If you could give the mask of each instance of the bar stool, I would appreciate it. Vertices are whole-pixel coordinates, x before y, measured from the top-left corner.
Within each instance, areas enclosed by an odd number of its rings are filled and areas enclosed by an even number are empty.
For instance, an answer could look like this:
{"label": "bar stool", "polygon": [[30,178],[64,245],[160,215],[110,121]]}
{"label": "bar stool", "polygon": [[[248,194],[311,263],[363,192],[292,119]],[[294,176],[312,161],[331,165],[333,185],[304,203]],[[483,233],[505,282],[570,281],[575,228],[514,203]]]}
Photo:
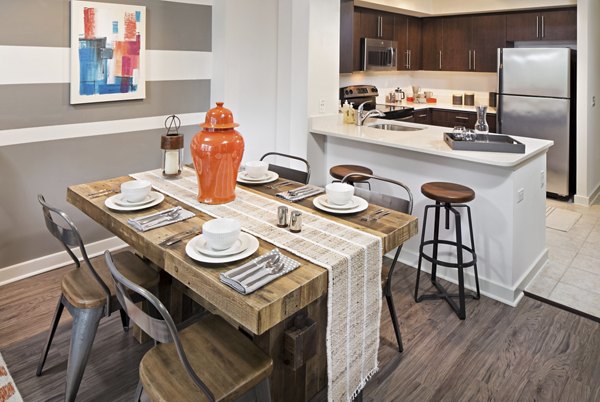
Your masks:
{"label": "bar stool", "polygon": [[[435,205],[426,205],[424,214],[416,284],[414,298],[417,303],[423,300],[445,299],[460,319],[464,320],[466,316],[465,307],[464,268],[473,266],[476,284],[476,294],[468,294],[472,299],[480,299],[480,293],[477,268],[477,259],[475,250],[471,215],[470,206],[463,204],[472,201],[475,197],[475,192],[470,188],[459,184],[444,182],[432,182],[422,185],[421,190],[422,194],[435,201]],[[450,268],[456,268],[458,272],[458,278],[459,294],[449,294],[445,288],[437,282],[437,265]],[[437,288],[438,293],[418,296],[422,258],[432,263],[431,274],[431,283]],[[454,214],[455,224],[455,241],[439,239],[440,223],[440,212],[443,208],[446,212],[445,221],[445,229],[449,231],[450,213]],[[465,208],[467,212],[471,243],[470,247],[463,244],[461,222],[461,215],[458,208]],[[440,244],[456,247],[456,263],[438,259],[438,248]],[[427,222],[427,216],[431,208],[435,210],[433,239],[425,241],[425,233]],[[465,251],[470,255],[471,259],[466,262],[462,256]],[[427,254],[424,247],[432,245],[432,254]],[[452,299],[459,297],[459,305]]]}
{"label": "bar stool", "polygon": [[335,180],[333,181],[340,181],[347,176],[352,173],[359,173],[363,175],[361,175],[349,176],[346,180],[347,183],[353,185],[356,183],[366,183],[370,191],[371,188],[369,178],[364,175],[373,175],[373,171],[366,167],[358,165],[335,165],[330,168],[329,173]]}

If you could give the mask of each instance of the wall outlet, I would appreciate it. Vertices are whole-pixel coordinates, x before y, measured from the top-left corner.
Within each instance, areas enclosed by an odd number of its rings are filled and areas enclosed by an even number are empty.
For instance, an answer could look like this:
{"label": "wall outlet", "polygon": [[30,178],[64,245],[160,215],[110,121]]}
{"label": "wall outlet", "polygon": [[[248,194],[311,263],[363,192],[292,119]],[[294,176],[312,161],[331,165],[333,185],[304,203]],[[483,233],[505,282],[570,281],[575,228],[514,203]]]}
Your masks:
{"label": "wall outlet", "polygon": [[324,99],[321,99],[319,102],[319,113],[323,114],[324,112],[325,114],[326,103]]}
{"label": "wall outlet", "polygon": [[546,179],[545,170],[541,170],[540,173],[540,188],[544,188],[546,184]]}
{"label": "wall outlet", "polygon": [[517,196],[517,203],[519,203],[523,201],[524,200],[525,192],[524,188],[520,188],[518,191]]}

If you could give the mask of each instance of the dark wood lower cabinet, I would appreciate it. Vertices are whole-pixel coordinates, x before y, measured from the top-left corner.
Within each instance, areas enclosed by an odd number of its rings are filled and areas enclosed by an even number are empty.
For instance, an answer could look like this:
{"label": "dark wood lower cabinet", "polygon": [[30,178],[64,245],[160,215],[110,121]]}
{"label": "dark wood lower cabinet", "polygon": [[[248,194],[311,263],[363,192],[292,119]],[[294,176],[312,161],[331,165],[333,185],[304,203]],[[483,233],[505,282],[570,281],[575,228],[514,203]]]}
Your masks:
{"label": "dark wood lower cabinet", "polygon": [[425,109],[421,110],[416,110],[414,113],[414,119],[415,123],[431,125],[432,124],[431,119],[431,110],[429,109]]}
{"label": "dark wood lower cabinet", "polygon": [[[415,122],[419,123],[451,128],[457,126],[463,126],[468,129],[473,128],[477,120],[477,116],[475,112],[466,112],[437,109],[429,109],[428,115],[429,115],[428,119],[431,123],[423,123],[419,121],[417,115],[425,114],[425,110],[419,110],[415,111]],[[489,126],[489,131],[492,133],[496,132],[496,114],[492,113],[489,113],[485,116]]]}

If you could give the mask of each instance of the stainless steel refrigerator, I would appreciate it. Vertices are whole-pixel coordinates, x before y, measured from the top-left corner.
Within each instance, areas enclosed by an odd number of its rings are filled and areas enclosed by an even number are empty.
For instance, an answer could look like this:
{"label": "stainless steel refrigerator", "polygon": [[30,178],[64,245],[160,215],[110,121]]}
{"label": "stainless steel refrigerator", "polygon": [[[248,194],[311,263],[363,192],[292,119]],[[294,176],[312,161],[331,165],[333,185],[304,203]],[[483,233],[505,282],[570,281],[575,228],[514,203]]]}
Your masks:
{"label": "stainless steel refrigerator", "polygon": [[549,196],[568,197],[575,193],[575,72],[573,50],[566,48],[506,48],[498,50],[498,83],[497,128],[498,133],[551,140],[555,142],[547,154],[547,192]]}

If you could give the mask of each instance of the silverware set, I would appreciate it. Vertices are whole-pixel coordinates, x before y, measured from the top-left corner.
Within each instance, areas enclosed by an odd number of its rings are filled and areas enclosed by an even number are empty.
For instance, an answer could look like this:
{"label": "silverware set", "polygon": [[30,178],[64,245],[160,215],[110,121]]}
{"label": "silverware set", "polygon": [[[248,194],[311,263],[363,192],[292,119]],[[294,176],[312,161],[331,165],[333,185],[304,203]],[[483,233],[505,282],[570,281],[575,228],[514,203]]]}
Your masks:
{"label": "silverware set", "polygon": [[292,184],[295,182],[289,181],[285,181],[277,183],[270,185],[265,186],[270,189],[277,189],[277,188]]}
{"label": "silverware set", "polygon": [[87,197],[91,199],[98,198],[103,196],[107,196],[110,194],[114,193],[118,193],[119,192],[113,189],[104,189],[98,191],[87,194]]}
{"label": "silverware set", "polygon": [[293,190],[289,190],[288,193],[290,196],[294,197],[311,193],[319,190],[319,188],[310,185],[306,185],[295,189]]}
{"label": "silverware set", "polygon": [[241,271],[236,273],[236,275],[230,278],[240,283],[256,274],[260,269],[265,269],[265,273],[244,286],[248,286],[247,287],[261,280],[268,275],[279,273],[284,267],[284,263],[281,259],[281,253],[275,248],[275,252],[267,254],[259,258],[250,265]]}
{"label": "silverware set", "polygon": [[193,228],[175,234],[167,238],[158,244],[161,246],[170,246],[175,244],[186,238],[197,235],[201,233],[201,229],[195,225]]}
{"label": "silverware set", "polygon": [[376,221],[390,214],[390,211],[388,211],[384,209],[380,209],[376,211],[365,216],[360,219],[363,221],[369,222],[373,221]]}
{"label": "silverware set", "polygon": [[147,217],[138,219],[135,220],[138,225],[146,228],[147,229],[168,221],[178,219],[183,207],[177,206]]}

